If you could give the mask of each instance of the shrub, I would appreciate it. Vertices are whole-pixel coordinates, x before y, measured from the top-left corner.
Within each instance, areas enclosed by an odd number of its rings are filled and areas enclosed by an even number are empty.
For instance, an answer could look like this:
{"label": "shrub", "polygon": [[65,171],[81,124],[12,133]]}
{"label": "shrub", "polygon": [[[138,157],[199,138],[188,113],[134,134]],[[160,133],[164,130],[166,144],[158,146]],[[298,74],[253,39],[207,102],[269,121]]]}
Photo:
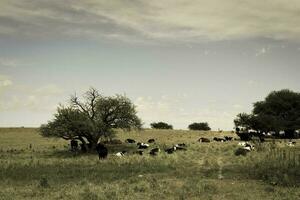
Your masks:
{"label": "shrub", "polygon": [[208,124],[207,122],[201,122],[199,123],[193,123],[188,126],[189,129],[192,130],[198,130],[207,131],[211,130],[211,129]]}
{"label": "shrub", "polygon": [[150,124],[151,128],[156,129],[173,129],[173,126],[164,122],[156,122],[158,123],[154,122]]}

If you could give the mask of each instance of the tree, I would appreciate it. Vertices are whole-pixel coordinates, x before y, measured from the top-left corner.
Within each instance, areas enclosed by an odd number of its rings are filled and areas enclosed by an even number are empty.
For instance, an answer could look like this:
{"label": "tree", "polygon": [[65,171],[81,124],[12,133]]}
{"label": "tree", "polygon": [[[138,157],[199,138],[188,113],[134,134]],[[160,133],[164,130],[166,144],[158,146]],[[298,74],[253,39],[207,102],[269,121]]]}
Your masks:
{"label": "tree", "polygon": [[86,92],[84,96],[84,102],[81,102],[76,95],[72,96],[70,100],[70,104],[67,106],[59,106],[53,120],[41,126],[40,129],[41,135],[47,137],[59,137],[68,140],[80,140],[85,146],[88,142],[90,148],[95,148],[100,139],[107,139],[113,137],[115,127],[127,130],[133,128],[141,128],[141,120],[137,117],[135,107],[127,97],[119,95],[108,97],[100,95],[96,89],[92,88]]}
{"label": "tree", "polygon": [[156,129],[173,129],[173,126],[168,124],[164,122],[156,122],[158,123],[154,122],[150,124],[151,128]]}
{"label": "tree", "polygon": [[197,123],[196,122],[191,124],[187,127],[191,130],[198,130],[207,131],[211,130],[211,129],[208,124],[207,122],[203,122]]}
{"label": "tree", "polygon": [[238,116],[234,121],[236,127],[242,127],[246,129],[251,129],[263,131],[273,131],[278,132],[281,130],[285,131],[287,137],[291,138],[296,130],[300,128],[300,94],[286,89],[272,92],[265,98],[265,100],[254,103],[254,107],[252,113],[248,115],[244,113],[236,115]]}

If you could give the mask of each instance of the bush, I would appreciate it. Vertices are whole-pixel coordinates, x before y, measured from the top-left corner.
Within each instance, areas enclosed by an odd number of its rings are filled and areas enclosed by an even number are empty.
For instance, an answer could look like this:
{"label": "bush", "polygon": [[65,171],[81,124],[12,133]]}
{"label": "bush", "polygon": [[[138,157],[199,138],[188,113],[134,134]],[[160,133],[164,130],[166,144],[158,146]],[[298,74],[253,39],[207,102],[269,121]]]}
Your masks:
{"label": "bush", "polygon": [[154,122],[150,124],[151,128],[156,129],[173,129],[173,126],[164,122],[156,122],[158,123]]}
{"label": "bush", "polygon": [[208,124],[207,122],[201,122],[199,123],[193,123],[188,126],[189,129],[192,130],[198,130],[207,131],[211,130],[211,129]]}

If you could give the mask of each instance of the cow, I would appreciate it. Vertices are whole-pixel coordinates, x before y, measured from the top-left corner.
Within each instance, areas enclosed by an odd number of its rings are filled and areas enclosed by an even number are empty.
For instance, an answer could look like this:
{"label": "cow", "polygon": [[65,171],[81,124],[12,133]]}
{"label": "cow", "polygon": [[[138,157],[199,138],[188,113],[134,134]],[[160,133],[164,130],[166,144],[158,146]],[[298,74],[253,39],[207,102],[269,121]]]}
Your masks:
{"label": "cow", "polygon": [[135,143],[136,141],[132,139],[126,139],[125,142],[128,143]]}
{"label": "cow", "polygon": [[201,142],[208,143],[211,141],[207,138],[200,137],[202,138],[198,139],[198,142],[200,142],[203,143]]}
{"label": "cow", "polygon": [[121,151],[123,152],[119,152],[115,154],[117,157],[122,157],[128,152],[126,151]]}
{"label": "cow", "polygon": [[141,142],[137,143],[138,147],[138,149],[146,149],[151,145],[144,143],[139,143]]}
{"label": "cow", "polygon": [[174,146],[178,147],[186,147],[186,144],[184,143],[179,143]]}
{"label": "cow", "polygon": [[243,148],[239,148],[235,151],[235,155],[237,156],[241,155],[246,156],[249,151]]}
{"label": "cow", "polygon": [[178,150],[182,150],[186,151],[187,149],[186,150],[186,145],[183,143],[179,143],[181,144],[177,144],[173,146],[176,148],[176,152]]}
{"label": "cow", "polygon": [[296,142],[292,141],[289,141],[287,144],[287,146],[291,147],[295,146]]}
{"label": "cow", "polygon": [[154,143],[155,141],[155,139],[150,139],[149,138],[148,143]]}
{"label": "cow", "polygon": [[70,141],[71,149],[73,151],[77,151],[78,147],[78,141],[77,141],[73,139]]}
{"label": "cow", "polygon": [[251,144],[247,142],[239,142],[238,145],[242,147],[242,149],[249,151],[255,150],[254,149],[254,145]]}
{"label": "cow", "polygon": [[233,139],[233,137],[228,136],[224,136],[224,139],[227,141],[232,141]]}
{"label": "cow", "polygon": [[155,149],[151,149],[149,154],[154,156],[158,154],[160,151],[160,149],[158,148],[153,148]]}
{"label": "cow", "polygon": [[165,149],[165,152],[169,154],[171,154],[175,152],[176,151],[176,147],[174,146],[171,148]]}
{"label": "cow", "polygon": [[220,138],[214,137],[213,140],[219,142],[224,142],[227,141],[223,138]]}
{"label": "cow", "polygon": [[175,146],[176,148],[176,152],[177,150],[180,151],[181,150],[185,151],[188,150],[184,147],[179,146]]}
{"label": "cow", "polygon": [[108,154],[108,150],[103,144],[99,143],[98,143],[96,147],[97,153],[98,151],[99,159],[99,160],[104,159],[106,158]]}

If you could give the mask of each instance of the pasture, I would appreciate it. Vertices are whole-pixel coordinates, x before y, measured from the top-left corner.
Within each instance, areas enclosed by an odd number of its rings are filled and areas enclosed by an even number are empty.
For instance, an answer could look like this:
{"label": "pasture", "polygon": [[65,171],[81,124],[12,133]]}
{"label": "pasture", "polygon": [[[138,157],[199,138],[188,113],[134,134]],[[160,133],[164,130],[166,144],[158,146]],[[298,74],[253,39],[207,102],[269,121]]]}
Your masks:
{"label": "pasture", "polygon": [[[238,138],[235,134],[227,132],[220,133],[216,132],[185,131],[173,130],[147,130],[139,132],[132,131],[128,132],[118,131],[116,137],[122,141],[128,138],[132,138],[143,143],[153,137],[157,142],[150,147],[158,147],[162,150],[177,143],[187,143],[187,151],[179,151],[172,154],[167,154],[162,151],[157,156],[132,154],[137,149],[135,144],[108,145],[109,154],[107,159],[99,160],[97,154],[82,154],[69,151],[69,142],[61,139],[54,139],[44,138],[39,135],[37,129],[31,128],[1,128],[0,133],[0,199],[86,199],[181,199],[214,199],[218,200],[229,199],[271,199],[286,200],[300,199],[300,145],[298,140],[295,147],[288,147],[285,140],[268,141],[262,144],[255,144],[256,150],[245,156],[234,156],[239,141],[200,143],[196,141],[201,137],[211,138],[216,137],[231,136]],[[113,154],[124,149],[130,152],[123,157],[117,157]]]}

